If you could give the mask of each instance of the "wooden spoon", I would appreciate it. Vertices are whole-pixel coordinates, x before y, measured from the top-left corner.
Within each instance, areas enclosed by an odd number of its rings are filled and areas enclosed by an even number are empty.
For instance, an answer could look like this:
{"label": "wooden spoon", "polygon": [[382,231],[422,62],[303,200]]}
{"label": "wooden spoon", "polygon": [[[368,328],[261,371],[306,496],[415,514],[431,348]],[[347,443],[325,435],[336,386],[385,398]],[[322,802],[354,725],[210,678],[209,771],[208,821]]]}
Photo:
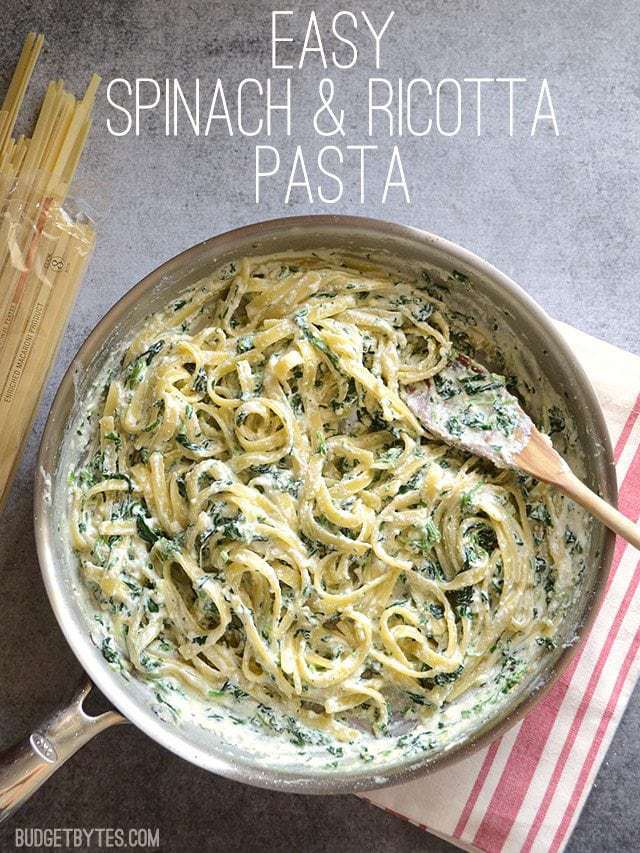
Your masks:
{"label": "wooden spoon", "polygon": [[554,448],[549,438],[538,431],[521,407],[517,399],[507,391],[504,378],[491,372],[468,356],[456,352],[448,365],[433,378],[406,388],[404,396],[408,407],[428,431],[448,443],[489,459],[499,467],[515,468],[557,487],[636,548],[640,549],[640,530],[634,523],[592,491],[573,473],[567,463]]}

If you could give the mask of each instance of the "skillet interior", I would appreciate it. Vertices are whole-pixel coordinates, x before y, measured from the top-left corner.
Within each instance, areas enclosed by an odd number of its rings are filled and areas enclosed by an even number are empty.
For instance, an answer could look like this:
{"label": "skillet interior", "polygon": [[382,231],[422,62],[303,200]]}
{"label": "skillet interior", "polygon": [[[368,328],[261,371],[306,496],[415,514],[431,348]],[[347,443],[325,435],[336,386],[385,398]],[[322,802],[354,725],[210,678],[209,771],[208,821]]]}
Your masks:
{"label": "skillet interior", "polygon": [[372,253],[395,267],[419,265],[439,269],[445,275],[454,268],[468,275],[472,283],[455,294],[461,306],[498,325],[500,338],[519,347],[518,360],[535,383],[541,383],[563,396],[566,408],[575,419],[578,431],[578,455],[573,461],[580,474],[608,500],[615,501],[615,475],[606,427],[590,384],[547,317],[516,285],[481,259],[437,237],[412,229],[366,219],[322,216],[277,220],[233,231],[191,248],[156,270],[125,295],[92,332],[66,373],[53,405],[42,442],[36,478],[35,515],[38,551],[46,587],[56,615],[74,653],[99,687],[125,716],[173,752],[211,771],[255,785],[308,793],[340,793],[399,783],[460,756],[495,737],[520,718],[567,663],[575,647],[574,639],[590,624],[611,558],[614,537],[597,524],[593,526],[583,588],[562,633],[566,644],[544,660],[539,671],[516,691],[494,716],[472,731],[461,741],[427,755],[394,759],[387,767],[371,766],[323,771],[269,761],[268,753],[258,757],[252,750],[221,743],[196,726],[176,726],[157,717],[149,707],[146,690],[136,681],[126,681],[109,667],[89,638],[90,613],[96,608],[79,577],[75,559],[66,543],[67,472],[78,453],[73,431],[66,428],[85,407],[94,384],[108,358],[144,320],[214,268],[240,256],[306,249],[332,248],[348,254]]}

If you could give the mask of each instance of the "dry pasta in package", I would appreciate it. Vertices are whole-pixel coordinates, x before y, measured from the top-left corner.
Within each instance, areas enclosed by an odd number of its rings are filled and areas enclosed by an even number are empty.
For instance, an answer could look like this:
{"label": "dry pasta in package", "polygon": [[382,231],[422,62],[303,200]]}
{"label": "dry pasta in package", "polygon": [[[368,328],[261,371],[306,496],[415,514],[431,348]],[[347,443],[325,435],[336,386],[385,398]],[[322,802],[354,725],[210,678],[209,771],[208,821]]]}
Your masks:
{"label": "dry pasta in package", "polygon": [[42,36],[29,32],[0,111],[0,422],[0,508],[6,498],[44,386],[95,242],[93,217],[72,199],[69,189],[91,126],[93,105],[100,78],[93,76],[82,98],[78,99],[66,89],[63,80],[49,82],[31,137],[13,136],[16,119],[44,40]]}

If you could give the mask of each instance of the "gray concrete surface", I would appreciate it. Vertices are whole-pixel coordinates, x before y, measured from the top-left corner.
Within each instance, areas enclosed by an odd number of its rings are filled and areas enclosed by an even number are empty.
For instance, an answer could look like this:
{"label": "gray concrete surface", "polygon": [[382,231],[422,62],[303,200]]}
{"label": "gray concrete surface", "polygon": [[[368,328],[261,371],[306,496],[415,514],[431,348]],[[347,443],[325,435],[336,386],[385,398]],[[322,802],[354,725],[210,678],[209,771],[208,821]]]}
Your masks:
{"label": "gray concrete surface", "polygon": [[[638,274],[640,267],[637,49],[640,25],[634,0],[571,2],[396,2],[383,75],[411,77],[519,76],[550,79],[561,135],[557,139],[547,132],[531,140],[523,129],[532,116],[532,89],[512,140],[496,129],[505,116],[497,100],[487,99],[486,134],[477,139],[471,119],[456,138],[431,137],[403,142],[403,157],[414,188],[411,206],[394,198],[383,208],[374,197],[367,206],[346,198],[333,212],[359,212],[426,227],[478,252],[521,283],[552,315],[640,354]],[[286,209],[275,192],[258,208],[253,201],[253,140],[163,136],[156,123],[140,137],[113,138],[104,127],[109,111],[103,90],[99,96],[95,126],[80,172],[97,195],[110,195],[110,209],[99,229],[99,245],[78,301],[0,527],[0,747],[14,740],[68,694],[80,671],[49,610],[35,557],[31,517],[31,489],[35,454],[48,405],[67,363],[95,322],[124,291],[157,264],[191,244],[230,227],[278,215],[327,210],[298,199]],[[163,850],[378,851],[446,850],[450,846],[354,798],[317,799],[258,791],[211,776],[168,754],[131,727],[105,734],[75,757],[0,833],[0,850],[12,849],[16,826],[160,826]],[[246,0],[227,2],[80,0],[4,0],[0,31],[0,83],[6,83],[26,30],[44,30],[48,44],[35,78],[36,85],[62,73],[78,91],[95,69],[105,78],[146,76],[214,79],[220,73],[230,84],[248,76],[268,76],[270,4]],[[640,821],[636,772],[640,759],[640,693],[636,690],[569,846],[570,851],[636,850]],[[294,139],[314,153],[319,146],[308,131],[316,73],[311,65],[297,84],[302,108]],[[360,123],[359,90],[372,68],[365,64],[348,74],[333,72]],[[371,0],[364,6],[377,21],[390,5]],[[347,5],[315,4],[322,17]],[[347,141],[366,142],[363,122]],[[310,3],[295,3],[290,8],[309,11]]]}

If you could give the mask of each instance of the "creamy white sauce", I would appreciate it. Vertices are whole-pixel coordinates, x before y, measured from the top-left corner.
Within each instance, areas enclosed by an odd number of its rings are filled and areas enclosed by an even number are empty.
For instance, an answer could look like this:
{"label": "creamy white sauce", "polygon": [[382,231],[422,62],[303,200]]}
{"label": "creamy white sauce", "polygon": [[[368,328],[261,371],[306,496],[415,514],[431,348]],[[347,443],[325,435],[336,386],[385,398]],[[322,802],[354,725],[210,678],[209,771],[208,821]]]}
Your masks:
{"label": "creamy white sauce", "polygon": [[[485,673],[484,682],[432,714],[428,723],[406,722],[401,713],[394,715],[388,734],[376,738],[365,731],[356,743],[338,743],[320,733],[298,725],[290,726],[274,712],[265,713],[251,697],[238,695],[232,688],[206,702],[194,698],[172,679],[164,679],[164,685],[149,683],[150,704],[161,718],[178,725],[196,724],[226,742],[263,758],[267,765],[294,768],[297,760],[314,769],[331,771],[337,766],[389,766],[402,759],[427,755],[445,746],[449,748],[462,739],[483,720],[489,718],[535,673],[538,663],[550,650],[532,640],[523,648],[514,644],[515,671],[511,672],[509,662],[501,661]],[[470,394],[463,389],[456,396],[456,402],[443,398],[432,383],[415,389],[405,398],[414,413],[429,422],[430,429],[445,440],[473,447],[476,453],[487,456],[498,465],[511,465],[516,454],[526,443],[533,422],[519,408],[513,430],[507,435],[491,420],[489,429],[479,431],[463,421],[461,432],[453,437],[446,425],[452,417],[462,419],[470,404],[488,419],[495,411],[495,401],[509,405],[515,400],[503,387]],[[111,640],[117,648],[111,617],[108,612],[96,612],[92,638],[98,649]],[[588,543],[588,522],[583,512],[568,503],[566,521],[580,543]],[[468,373],[468,365],[455,361],[439,375],[460,386],[460,378]],[[95,415],[76,427],[79,447],[94,429]],[[575,596],[575,588],[558,590],[557,606],[564,612]],[[127,664],[119,653],[108,663],[130,679]],[[103,371],[94,387],[101,390],[113,363]],[[96,412],[100,401],[96,398],[90,412]],[[579,559],[573,554],[567,557],[577,566]],[[506,689],[512,679],[520,684]],[[479,452],[488,445],[489,452]]]}
{"label": "creamy white sauce", "polygon": [[433,378],[407,389],[405,398],[409,407],[431,433],[448,443],[463,448],[476,455],[486,457],[499,467],[515,467],[515,458],[526,445],[533,427],[532,422],[515,397],[506,390],[504,377],[490,372],[464,354],[453,353],[450,363]]}

